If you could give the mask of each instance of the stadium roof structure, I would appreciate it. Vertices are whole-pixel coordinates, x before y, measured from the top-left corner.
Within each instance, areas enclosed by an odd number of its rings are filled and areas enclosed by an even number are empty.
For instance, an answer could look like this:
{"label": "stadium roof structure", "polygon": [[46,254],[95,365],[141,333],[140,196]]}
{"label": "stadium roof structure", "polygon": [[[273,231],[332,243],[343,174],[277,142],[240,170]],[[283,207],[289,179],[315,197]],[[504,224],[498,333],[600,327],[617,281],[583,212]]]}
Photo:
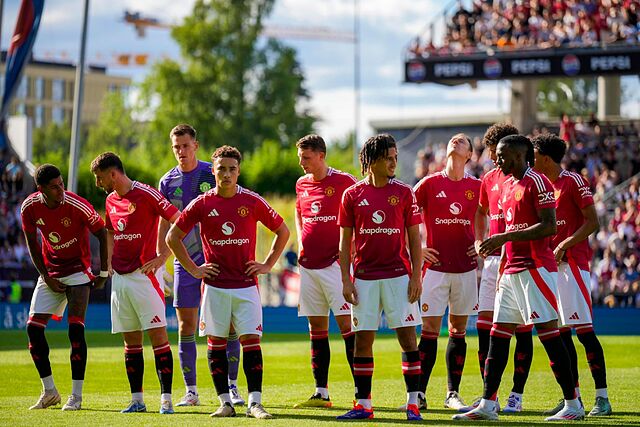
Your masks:
{"label": "stadium roof structure", "polygon": [[434,83],[453,85],[476,82],[482,80],[521,79],[533,78],[538,79],[553,77],[569,77],[640,74],[640,46],[631,44],[617,44],[586,48],[556,48],[544,50],[490,51],[455,55],[407,57],[405,61],[405,83]]}

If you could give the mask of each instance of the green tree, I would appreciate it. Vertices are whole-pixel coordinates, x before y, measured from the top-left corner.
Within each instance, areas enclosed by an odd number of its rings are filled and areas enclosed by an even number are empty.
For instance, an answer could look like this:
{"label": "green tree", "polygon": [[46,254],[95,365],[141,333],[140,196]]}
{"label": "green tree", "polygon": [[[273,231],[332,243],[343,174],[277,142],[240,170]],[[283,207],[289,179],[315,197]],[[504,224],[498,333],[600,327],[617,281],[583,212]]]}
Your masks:
{"label": "green tree", "polygon": [[68,159],[69,151],[69,145],[71,134],[71,125],[67,122],[59,124],[51,121],[47,126],[34,129],[32,137],[33,145],[33,163],[37,165],[47,163],[51,163],[59,167],[66,166],[59,163],[62,159]]}
{"label": "green tree", "polygon": [[585,116],[597,110],[597,78],[574,79],[564,78],[562,79],[547,79],[541,80],[538,86],[538,94],[537,98],[539,111],[546,112],[550,118],[558,118],[563,112],[572,115],[578,115]]}
{"label": "green tree", "polygon": [[[180,47],[181,56],[179,60],[166,59],[156,64],[141,86],[141,108],[153,111],[154,115],[144,139],[151,153],[158,147],[157,141],[167,139],[167,133],[177,122],[191,123],[199,131],[199,140],[205,151],[211,151],[214,147],[226,144],[237,146],[242,152],[248,154],[269,138],[282,146],[290,146],[300,137],[312,130],[314,119],[308,111],[298,108],[309,99],[303,85],[304,78],[294,51],[273,40],[263,43],[258,37],[263,27],[263,21],[272,10],[274,0],[197,0],[191,14],[172,30],[172,36]],[[170,156],[170,152],[164,148],[155,158]]]}

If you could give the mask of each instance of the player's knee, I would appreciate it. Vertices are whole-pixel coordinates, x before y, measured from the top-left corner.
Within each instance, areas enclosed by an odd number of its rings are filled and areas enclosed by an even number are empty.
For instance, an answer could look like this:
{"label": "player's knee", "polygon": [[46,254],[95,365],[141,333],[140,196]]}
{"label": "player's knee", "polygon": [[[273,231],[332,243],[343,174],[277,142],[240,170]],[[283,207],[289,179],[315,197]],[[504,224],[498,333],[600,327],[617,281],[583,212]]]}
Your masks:
{"label": "player's knee", "polygon": [[34,315],[29,317],[29,319],[27,322],[27,332],[30,339],[34,335],[38,334],[43,333],[47,325],[49,318],[48,316],[42,316]]}

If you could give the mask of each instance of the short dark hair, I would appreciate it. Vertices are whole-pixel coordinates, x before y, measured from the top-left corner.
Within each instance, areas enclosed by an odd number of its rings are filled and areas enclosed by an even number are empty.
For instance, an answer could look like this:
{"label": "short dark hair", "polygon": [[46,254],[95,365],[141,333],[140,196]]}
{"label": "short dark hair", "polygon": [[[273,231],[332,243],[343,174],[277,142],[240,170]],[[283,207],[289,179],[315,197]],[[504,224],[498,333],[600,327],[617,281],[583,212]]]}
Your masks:
{"label": "short dark hair", "polygon": [[38,186],[43,186],[48,184],[52,180],[57,178],[61,176],[61,172],[55,165],[46,163],[41,165],[36,169],[34,173],[34,177],[35,181]]}
{"label": "short dark hair", "polygon": [[315,152],[321,152],[326,154],[326,146],[325,142],[321,136],[314,134],[309,134],[299,139],[296,144],[296,147],[302,149],[309,149]]}
{"label": "short dark hair", "polygon": [[177,124],[171,131],[169,135],[171,139],[174,136],[179,136],[188,135],[195,139],[197,134],[196,131],[191,125],[187,124]]}
{"label": "short dark hair", "polygon": [[368,139],[363,146],[360,152],[359,158],[361,166],[361,174],[366,174],[370,165],[388,154],[389,149],[396,147],[396,140],[389,134],[378,134]]}
{"label": "short dark hair", "polygon": [[91,172],[94,173],[99,170],[104,171],[111,168],[115,168],[124,174],[125,172],[123,164],[121,160],[118,155],[112,152],[104,152],[95,158],[91,163]]}
{"label": "short dark hair", "polygon": [[534,147],[540,154],[548,156],[556,163],[560,164],[566,153],[567,147],[566,142],[553,133],[545,133],[537,136],[532,140]]}
{"label": "short dark hair", "polygon": [[507,136],[512,135],[518,135],[519,131],[516,127],[510,124],[506,123],[495,123],[487,129],[483,137],[483,144],[488,147],[492,146],[496,146],[501,139]]}
{"label": "short dark hair", "polygon": [[231,146],[225,145],[216,149],[212,155],[210,160],[214,161],[217,158],[232,158],[237,160],[239,165],[242,160],[242,156],[240,152],[237,148]]}
{"label": "short dark hair", "polygon": [[509,135],[504,137],[499,140],[499,143],[511,145],[520,149],[525,152],[525,158],[527,162],[530,166],[534,166],[535,158],[533,145],[530,139],[523,135],[517,134],[515,135]]}

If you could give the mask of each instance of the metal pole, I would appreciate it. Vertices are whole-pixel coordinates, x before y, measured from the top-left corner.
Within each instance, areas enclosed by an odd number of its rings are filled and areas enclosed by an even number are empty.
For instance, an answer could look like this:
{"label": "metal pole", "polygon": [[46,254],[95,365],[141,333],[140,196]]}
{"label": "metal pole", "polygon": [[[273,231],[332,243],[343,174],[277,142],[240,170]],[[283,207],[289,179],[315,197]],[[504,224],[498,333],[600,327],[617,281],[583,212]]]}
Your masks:
{"label": "metal pole", "polygon": [[81,114],[84,86],[84,71],[85,59],[86,41],[88,17],[89,0],[84,0],[83,22],[81,40],[79,61],[76,67],[76,71],[74,93],[74,100],[70,147],[69,172],[67,185],[69,190],[75,192],[77,191],[77,173],[79,150],[79,143],[81,128]]}
{"label": "metal pole", "polygon": [[360,105],[360,45],[359,22],[359,15],[358,0],[354,0],[354,130],[353,153],[353,160],[354,166],[358,167],[359,163],[359,149],[358,151],[359,137]]}

